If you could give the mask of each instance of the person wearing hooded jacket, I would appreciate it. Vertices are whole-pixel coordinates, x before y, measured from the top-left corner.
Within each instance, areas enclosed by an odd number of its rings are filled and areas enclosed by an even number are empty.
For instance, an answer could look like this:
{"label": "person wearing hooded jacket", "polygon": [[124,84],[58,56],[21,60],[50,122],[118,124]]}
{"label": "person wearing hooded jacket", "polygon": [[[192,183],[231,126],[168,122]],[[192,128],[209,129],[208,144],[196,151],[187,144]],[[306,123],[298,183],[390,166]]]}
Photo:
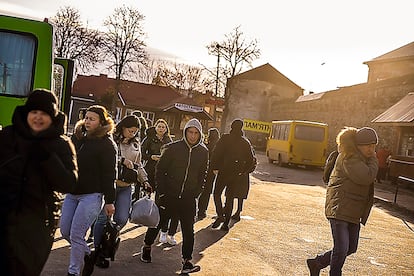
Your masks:
{"label": "person wearing hooded jacket", "polygon": [[[59,216],[59,196],[57,192],[65,193],[72,191],[76,184],[77,178],[77,167],[75,149],[69,138],[64,135],[66,116],[57,109],[57,97],[48,90],[37,89],[30,94],[24,106],[19,106],[15,108],[12,119],[12,125],[6,127],[0,131],[0,216],[2,220],[0,227],[0,265],[3,275],[39,275],[50,253]],[[27,232],[30,225],[30,233]]]}
{"label": "person wearing hooded jacket", "polygon": [[342,268],[348,255],[355,253],[357,251],[360,228],[360,224],[365,225],[373,205],[374,197],[374,183],[378,169],[378,161],[376,157],[375,147],[378,142],[378,138],[374,129],[366,127],[359,129],[349,127],[345,127],[338,135],[336,139],[339,154],[337,158],[333,169],[330,175],[326,193],[325,210],[325,215],[330,223],[333,241],[333,249],[326,252],[312,259],[307,259],[307,265],[310,271],[311,276],[319,275],[321,269],[330,266],[330,276],[342,275]]}
{"label": "person wearing hooded jacket", "polygon": [[[189,273],[199,271],[201,266],[191,264],[194,242],[194,221],[196,210],[196,199],[202,191],[204,185],[208,162],[208,151],[202,140],[202,127],[200,122],[196,119],[191,119],[186,124],[183,131],[183,139],[167,144],[162,151],[160,158],[156,166],[156,174],[155,179],[158,193],[157,204],[161,209],[165,209],[170,216],[179,220],[181,227],[183,239],[182,246],[182,268],[181,273]],[[141,250],[141,261],[148,263],[151,262],[151,246],[154,242],[162,224],[165,218],[160,217],[160,222],[157,228],[149,228],[144,239],[144,245]]]}
{"label": "person wearing hooded jacket", "polygon": [[62,208],[62,215],[60,225],[61,234],[71,245],[69,269],[68,270],[68,275],[80,275],[82,266],[84,264],[82,275],[90,275],[92,274],[97,255],[95,251],[91,251],[86,242],[85,238],[88,230],[99,214],[103,206],[106,215],[109,216],[113,215],[115,211],[114,200],[115,202],[115,181],[117,173],[117,147],[111,136],[114,129],[114,123],[103,106],[97,105],[93,105],[88,108],[84,118],[76,123],[72,140],[76,148],[79,173],[79,179],[76,188],[70,193],[66,194]]}

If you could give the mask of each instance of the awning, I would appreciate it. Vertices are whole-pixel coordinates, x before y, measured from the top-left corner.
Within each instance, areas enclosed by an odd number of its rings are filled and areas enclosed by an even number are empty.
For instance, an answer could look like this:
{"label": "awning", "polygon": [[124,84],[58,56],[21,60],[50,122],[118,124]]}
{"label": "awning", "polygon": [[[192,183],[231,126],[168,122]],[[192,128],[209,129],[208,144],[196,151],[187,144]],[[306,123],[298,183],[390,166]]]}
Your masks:
{"label": "awning", "polygon": [[201,120],[213,120],[213,119],[209,113],[205,111],[202,107],[179,103],[176,103],[168,107],[162,110],[165,112],[167,111],[174,112],[189,115],[190,115]]}
{"label": "awning", "polygon": [[414,92],[410,92],[403,98],[384,112],[370,122],[399,126],[414,126]]}

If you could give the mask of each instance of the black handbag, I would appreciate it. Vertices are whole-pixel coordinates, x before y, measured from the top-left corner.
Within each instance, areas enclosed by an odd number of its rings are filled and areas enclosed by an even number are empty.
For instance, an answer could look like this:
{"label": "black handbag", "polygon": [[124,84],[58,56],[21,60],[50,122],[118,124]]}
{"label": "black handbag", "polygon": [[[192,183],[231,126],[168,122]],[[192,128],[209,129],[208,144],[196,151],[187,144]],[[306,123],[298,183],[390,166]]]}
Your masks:
{"label": "black handbag", "polygon": [[137,183],[138,171],[134,169],[131,169],[122,164],[119,164],[118,169],[118,179],[124,182],[129,183]]}
{"label": "black handbag", "polygon": [[[117,179],[122,181],[126,183],[132,184],[133,183],[137,183],[138,173],[139,172],[135,169],[131,169],[127,167],[120,161],[118,163],[118,177]],[[119,143],[118,148],[118,154],[121,160],[121,146]]]}

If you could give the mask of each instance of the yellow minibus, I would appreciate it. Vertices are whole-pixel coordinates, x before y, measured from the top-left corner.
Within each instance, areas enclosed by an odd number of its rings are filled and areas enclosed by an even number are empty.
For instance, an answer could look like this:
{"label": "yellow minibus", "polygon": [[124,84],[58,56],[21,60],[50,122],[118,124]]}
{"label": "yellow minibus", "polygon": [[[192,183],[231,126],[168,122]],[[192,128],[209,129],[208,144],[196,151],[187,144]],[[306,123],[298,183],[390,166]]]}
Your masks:
{"label": "yellow minibus", "polygon": [[266,149],[266,153],[269,163],[276,161],[279,166],[290,164],[310,166],[323,167],[325,163],[327,153],[328,141],[328,125],[324,123],[314,122],[308,121],[291,120],[287,121],[272,121],[272,125],[270,135],[267,141]]}

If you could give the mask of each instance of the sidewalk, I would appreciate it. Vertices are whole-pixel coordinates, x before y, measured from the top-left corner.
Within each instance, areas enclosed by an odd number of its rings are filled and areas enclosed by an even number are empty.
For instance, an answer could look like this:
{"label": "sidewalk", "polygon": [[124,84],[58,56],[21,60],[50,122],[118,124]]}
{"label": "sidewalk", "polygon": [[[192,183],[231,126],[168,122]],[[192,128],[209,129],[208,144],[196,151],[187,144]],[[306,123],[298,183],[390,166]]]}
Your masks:
{"label": "sidewalk", "polygon": [[405,209],[411,212],[414,212],[414,190],[399,186],[398,195],[397,193],[396,203],[394,203],[395,196],[396,186],[389,181],[383,181],[382,183],[378,183],[375,185],[374,196],[377,201],[388,203],[386,204],[391,204],[399,208]]}

